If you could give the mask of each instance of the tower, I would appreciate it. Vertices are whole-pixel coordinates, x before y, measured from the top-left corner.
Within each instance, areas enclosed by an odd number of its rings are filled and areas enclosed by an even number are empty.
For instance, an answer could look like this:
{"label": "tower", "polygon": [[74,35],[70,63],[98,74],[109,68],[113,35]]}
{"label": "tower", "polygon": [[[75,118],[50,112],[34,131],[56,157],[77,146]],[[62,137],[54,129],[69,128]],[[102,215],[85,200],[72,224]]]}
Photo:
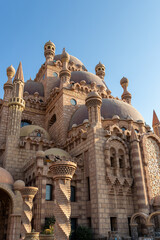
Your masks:
{"label": "tower", "polygon": [[71,73],[69,69],[68,68],[68,63],[70,58],[69,54],[65,51],[65,48],[64,48],[62,53],[61,56],[61,61],[63,66],[62,69],[59,74],[61,81],[61,85],[60,83],[61,88],[63,87],[67,87],[67,86],[70,82]]}
{"label": "tower", "polygon": [[159,137],[160,137],[160,123],[155,111],[154,109],[153,111],[153,115],[152,126],[155,134]]}
{"label": "tower", "polygon": [[105,74],[105,66],[100,62],[96,65],[95,70],[97,76],[98,76],[103,80],[104,80]]}
{"label": "tower", "polygon": [[130,93],[129,93],[127,89],[129,82],[129,80],[127,78],[123,77],[120,81],[120,83],[124,91],[121,97],[123,101],[124,99],[127,103],[131,104],[131,97],[132,97]]}
{"label": "tower", "polygon": [[13,89],[12,98],[10,98],[8,106],[9,108],[9,122],[8,131],[8,135],[13,135],[18,137],[19,139],[20,131],[20,127],[22,111],[23,111],[25,106],[25,102],[23,99],[24,80],[22,66],[21,62],[20,61],[15,77],[13,81]]}
{"label": "tower", "polygon": [[[20,169],[20,162],[24,160],[18,160],[19,152],[18,150],[19,146],[20,128],[22,111],[24,110],[25,106],[25,102],[23,99],[24,80],[22,66],[21,61],[20,63],[13,81],[13,87],[12,96],[9,101],[8,106],[9,110],[8,119],[8,129],[6,141],[6,145],[4,163],[4,167],[11,173],[13,177],[17,179],[22,177],[21,175],[23,174],[17,169]],[[14,156],[13,154],[14,151]]]}
{"label": "tower", "polygon": [[54,43],[49,40],[44,46],[44,55],[46,59],[46,62],[53,61],[55,54],[55,47]]}
{"label": "tower", "polygon": [[88,109],[88,113],[89,123],[93,126],[97,125],[98,123],[101,124],[101,114],[100,110],[102,103],[102,99],[99,95],[98,93],[94,92],[90,92],[87,97],[86,100],[86,105]]}

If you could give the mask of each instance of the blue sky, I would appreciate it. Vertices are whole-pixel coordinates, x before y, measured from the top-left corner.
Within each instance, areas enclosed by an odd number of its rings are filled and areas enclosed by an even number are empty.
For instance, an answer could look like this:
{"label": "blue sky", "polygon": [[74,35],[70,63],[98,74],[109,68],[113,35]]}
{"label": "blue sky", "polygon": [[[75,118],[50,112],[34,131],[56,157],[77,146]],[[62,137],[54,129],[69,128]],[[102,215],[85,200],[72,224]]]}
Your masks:
{"label": "blue sky", "polygon": [[120,85],[120,79],[124,76],[129,79],[129,90],[132,95],[132,103],[134,107],[138,109],[148,124],[152,125],[152,111],[155,109],[160,119],[160,25],[160,0],[86,0],[77,1],[75,0],[63,0],[59,1],[51,0],[37,0],[29,1],[23,0],[7,1],[0,1],[0,90],[0,97],[3,98],[3,84],[7,81],[6,68],[12,64],[17,69],[20,60],[22,63],[25,80],[26,82],[30,77],[34,79],[38,70],[45,60],[43,53],[43,47],[46,41],[50,40],[54,42],[56,46],[56,53],[61,53],[64,46],[70,54],[79,58],[90,72],[94,72],[95,65],[100,61],[106,65],[106,75],[105,80],[113,95],[120,97],[122,93],[122,89]]}

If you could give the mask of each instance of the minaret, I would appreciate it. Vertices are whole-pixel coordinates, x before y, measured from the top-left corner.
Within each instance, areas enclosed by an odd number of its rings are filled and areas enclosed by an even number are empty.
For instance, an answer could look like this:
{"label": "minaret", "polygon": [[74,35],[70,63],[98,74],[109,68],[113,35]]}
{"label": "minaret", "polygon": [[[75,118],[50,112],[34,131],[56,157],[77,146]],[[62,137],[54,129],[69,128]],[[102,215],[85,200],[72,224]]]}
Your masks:
{"label": "minaret", "polygon": [[46,60],[46,62],[53,61],[55,54],[55,47],[54,43],[49,40],[44,46],[44,53]]}
{"label": "minaret", "polygon": [[121,85],[124,91],[121,97],[123,101],[124,99],[127,103],[131,104],[131,96],[132,98],[131,93],[129,93],[127,89],[129,82],[129,80],[127,78],[123,77],[120,82]]}
{"label": "minaret", "polygon": [[96,65],[95,70],[97,76],[98,76],[103,80],[104,80],[105,74],[105,66],[100,62]]}
{"label": "minaret", "polygon": [[7,81],[4,85],[4,101],[8,101],[12,96],[12,92],[13,88],[12,79],[13,78],[15,74],[15,70],[13,66],[12,65],[8,67],[6,71],[7,73],[8,80]]}
{"label": "minaret", "polygon": [[15,77],[13,81],[13,89],[12,98],[10,98],[8,106],[9,108],[9,114],[8,131],[8,135],[13,135],[18,137],[19,139],[20,132],[21,116],[25,106],[25,102],[23,99],[24,81],[22,66],[21,62],[20,61]]}
{"label": "minaret", "polygon": [[101,113],[100,109],[101,111],[102,100],[101,96],[96,92],[91,92],[87,95],[87,99],[86,97],[85,103],[88,109],[88,114],[89,122],[91,125],[92,126],[96,126],[97,124],[101,124]]}
{"label": "minaret", "polygon": [[62,65],[62,69],[59,74],[61,80],[60,87],[60,88],[65,87],[67,87],[70,83],[71,73],[69,69],[68,70],[68,65],[70,57],[69,55],[65,50],[65,48],[64,48],[62,53],[61,56],[61,60],[63,67]]}
{"label": "minaret", "polygon": [[153,111],[153,115],[152,126],[155,134],[159,137],[160,137],[160,123],[155,111],[154,109]]}

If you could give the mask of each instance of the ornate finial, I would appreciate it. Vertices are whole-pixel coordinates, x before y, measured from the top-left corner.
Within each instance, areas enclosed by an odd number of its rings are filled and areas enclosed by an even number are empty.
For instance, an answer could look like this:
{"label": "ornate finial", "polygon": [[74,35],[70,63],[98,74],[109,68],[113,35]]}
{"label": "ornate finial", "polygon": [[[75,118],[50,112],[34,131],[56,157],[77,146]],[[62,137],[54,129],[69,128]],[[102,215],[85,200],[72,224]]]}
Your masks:
{"label": "ornate finial", "polygon": [[62,63],[65,62],[69,62],[70,57],[68,53],[66,51],[64,47],[61,55],[61,59]]}
{"label": "ornate finial", "polygon": [[11,64],[6,70],[8,79],[12,79],[13,78],[15,74],[15,70],[13,66]]}
{"label": "ornate finial", "polygon": [[129,82],[129,80],[125,77],[123,77],[120,81],[120,83],[124,91],[121,97],[123,101],[124,99],[127,103],[131,104],[131,95],[128,91],[127,89]]}

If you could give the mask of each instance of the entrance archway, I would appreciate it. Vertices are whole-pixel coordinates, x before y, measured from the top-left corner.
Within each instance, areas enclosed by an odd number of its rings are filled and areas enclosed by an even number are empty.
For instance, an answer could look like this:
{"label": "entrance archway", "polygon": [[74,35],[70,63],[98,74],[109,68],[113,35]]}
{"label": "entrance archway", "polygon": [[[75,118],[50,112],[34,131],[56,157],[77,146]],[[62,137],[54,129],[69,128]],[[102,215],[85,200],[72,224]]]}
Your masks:
{"label": "entrance archway", "polygon": [[5,240],[7,239],[7,235],[9,227],[9,215],[11,214],[12,210],[12,201],[10,197],[7,193],[7,192],[2,189],[0,189],[0,240]]}

